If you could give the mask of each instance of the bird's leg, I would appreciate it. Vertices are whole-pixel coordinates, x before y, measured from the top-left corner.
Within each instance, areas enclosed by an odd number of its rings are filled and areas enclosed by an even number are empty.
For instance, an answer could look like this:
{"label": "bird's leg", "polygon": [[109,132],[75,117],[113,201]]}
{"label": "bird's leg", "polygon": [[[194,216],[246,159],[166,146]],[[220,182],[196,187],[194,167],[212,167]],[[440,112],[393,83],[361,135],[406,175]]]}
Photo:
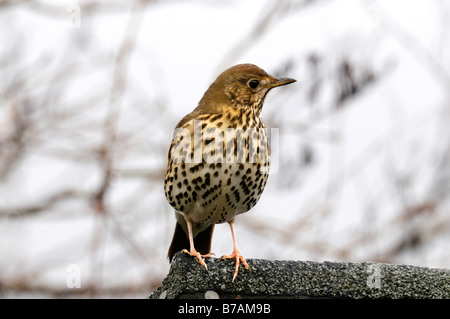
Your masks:
{"label": "bird's leg", "polygon": [[195,249],[194,244],[192,226],[192,222],[186,219],[187,227],[188,227],[188,231],[190,246],[190,251],[187,251],[185,248],[182,252],[187,253],[195,257],[199,260],[200,264],[204,266],[207,271],[207,266],[203,259],[203,257],[211,257],[211,254],[203,255],[202,255]]}
{"label": "bird's leg", "polygon": [[234,220],[233,220],[229,222],[229,224],[232,236],[234,248],[232,254],[222,256],[221,259],[227,259],[231,258],[236,260],[235,266],[235,270],[232,281],[235,279],[238,273],[240,263],[242,260],[242,262],[246,269],[250,270],[250,268],[247,263],[244,257],[240,254],[237,243],[234,228]]}

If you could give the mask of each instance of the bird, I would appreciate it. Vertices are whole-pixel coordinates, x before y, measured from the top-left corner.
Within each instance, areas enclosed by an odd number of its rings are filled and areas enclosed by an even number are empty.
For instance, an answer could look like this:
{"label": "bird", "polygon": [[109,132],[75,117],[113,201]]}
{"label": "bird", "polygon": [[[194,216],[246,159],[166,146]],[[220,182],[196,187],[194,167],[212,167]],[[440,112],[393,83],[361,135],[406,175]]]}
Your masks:
{"label": "bird", "polygon": [[270,148],[264,123],[260,117],[266,95],[271,89],[297,82],[291,78],[280,78],[273,76],[254,64],[239,64],[224,70],[208,88],[195,109],[180,120],[174,130],[168,154],[168,162],[164,182],[165,197],[174,209],[176,218],[176,226],[168,252],[169,262],[178,251],[182,251],[198,259],[199,263],[207,269],[204,258],[211,257],[211,241],[215,224],[228,223],[230,228],[233,242],[233,250],[231,254],[222,256],[221,259],[235,259],[234,281],[237,275],[241,261],[246,269],[250,268],[238,248],[234,226],[236,216],[248,211],[258,202],[267,182],[270,165]]}

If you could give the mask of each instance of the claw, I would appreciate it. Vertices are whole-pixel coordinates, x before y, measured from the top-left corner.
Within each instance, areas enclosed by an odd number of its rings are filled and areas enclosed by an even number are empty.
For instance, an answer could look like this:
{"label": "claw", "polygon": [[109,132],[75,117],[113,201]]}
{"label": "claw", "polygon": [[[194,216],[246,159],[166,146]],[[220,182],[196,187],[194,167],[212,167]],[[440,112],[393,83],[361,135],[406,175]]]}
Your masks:
{"label": "claw", "polygon": [[240,253],[238,250],[234,250],[231,255],[225,255],[220,258],[223,259],[234,259],[236,260],[235,265],[235,269],[232,281],[233,283],[237,276],[239,268],[240,262],[244,265],[246,269],[250,271],[250,268],[247,263],[245,259]]}
{"label": "claw", "polygon": [[202,255],[197,251],[195,249],[190,251],[190,253],[187,249],[183,249],[182,252],[190,255],[197,258],[202,266],[204,266],[206,270],[208,269],[206,264],[203,259],[203,258],[207,258],[212,257],[213,254],[209,253],[211,254]]}

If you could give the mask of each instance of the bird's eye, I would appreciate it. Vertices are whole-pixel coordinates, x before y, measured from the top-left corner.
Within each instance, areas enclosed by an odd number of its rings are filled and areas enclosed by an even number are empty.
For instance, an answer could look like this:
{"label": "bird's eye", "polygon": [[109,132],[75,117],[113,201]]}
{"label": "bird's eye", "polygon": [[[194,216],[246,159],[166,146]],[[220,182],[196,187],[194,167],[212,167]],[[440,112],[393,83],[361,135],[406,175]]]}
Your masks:
{"label": "bird's eye", "polygon": [[259,81],[255,79],[251,80],[248,83],[249,87],[253,89],[256,89],[258,86],[259,85]]}

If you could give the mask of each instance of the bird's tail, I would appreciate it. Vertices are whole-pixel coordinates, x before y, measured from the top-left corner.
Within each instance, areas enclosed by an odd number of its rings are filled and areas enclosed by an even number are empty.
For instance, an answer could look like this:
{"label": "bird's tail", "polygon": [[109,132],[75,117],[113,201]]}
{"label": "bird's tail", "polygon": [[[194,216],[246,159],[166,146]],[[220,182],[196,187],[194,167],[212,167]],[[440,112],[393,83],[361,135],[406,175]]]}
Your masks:
{"label": "bird's tail", "polygon": [[[177,221],[172,241],[168,251],[168,256],[170,263],[174,255],[179,251],[185,249],[189,251],[190,247],[189,238],[181,225]],[[194,245],[195,249],[203,255],[210,253],[212,236],[214,228],[214,224],[212,224],[204,230],[195,235],[194,240]]]}

